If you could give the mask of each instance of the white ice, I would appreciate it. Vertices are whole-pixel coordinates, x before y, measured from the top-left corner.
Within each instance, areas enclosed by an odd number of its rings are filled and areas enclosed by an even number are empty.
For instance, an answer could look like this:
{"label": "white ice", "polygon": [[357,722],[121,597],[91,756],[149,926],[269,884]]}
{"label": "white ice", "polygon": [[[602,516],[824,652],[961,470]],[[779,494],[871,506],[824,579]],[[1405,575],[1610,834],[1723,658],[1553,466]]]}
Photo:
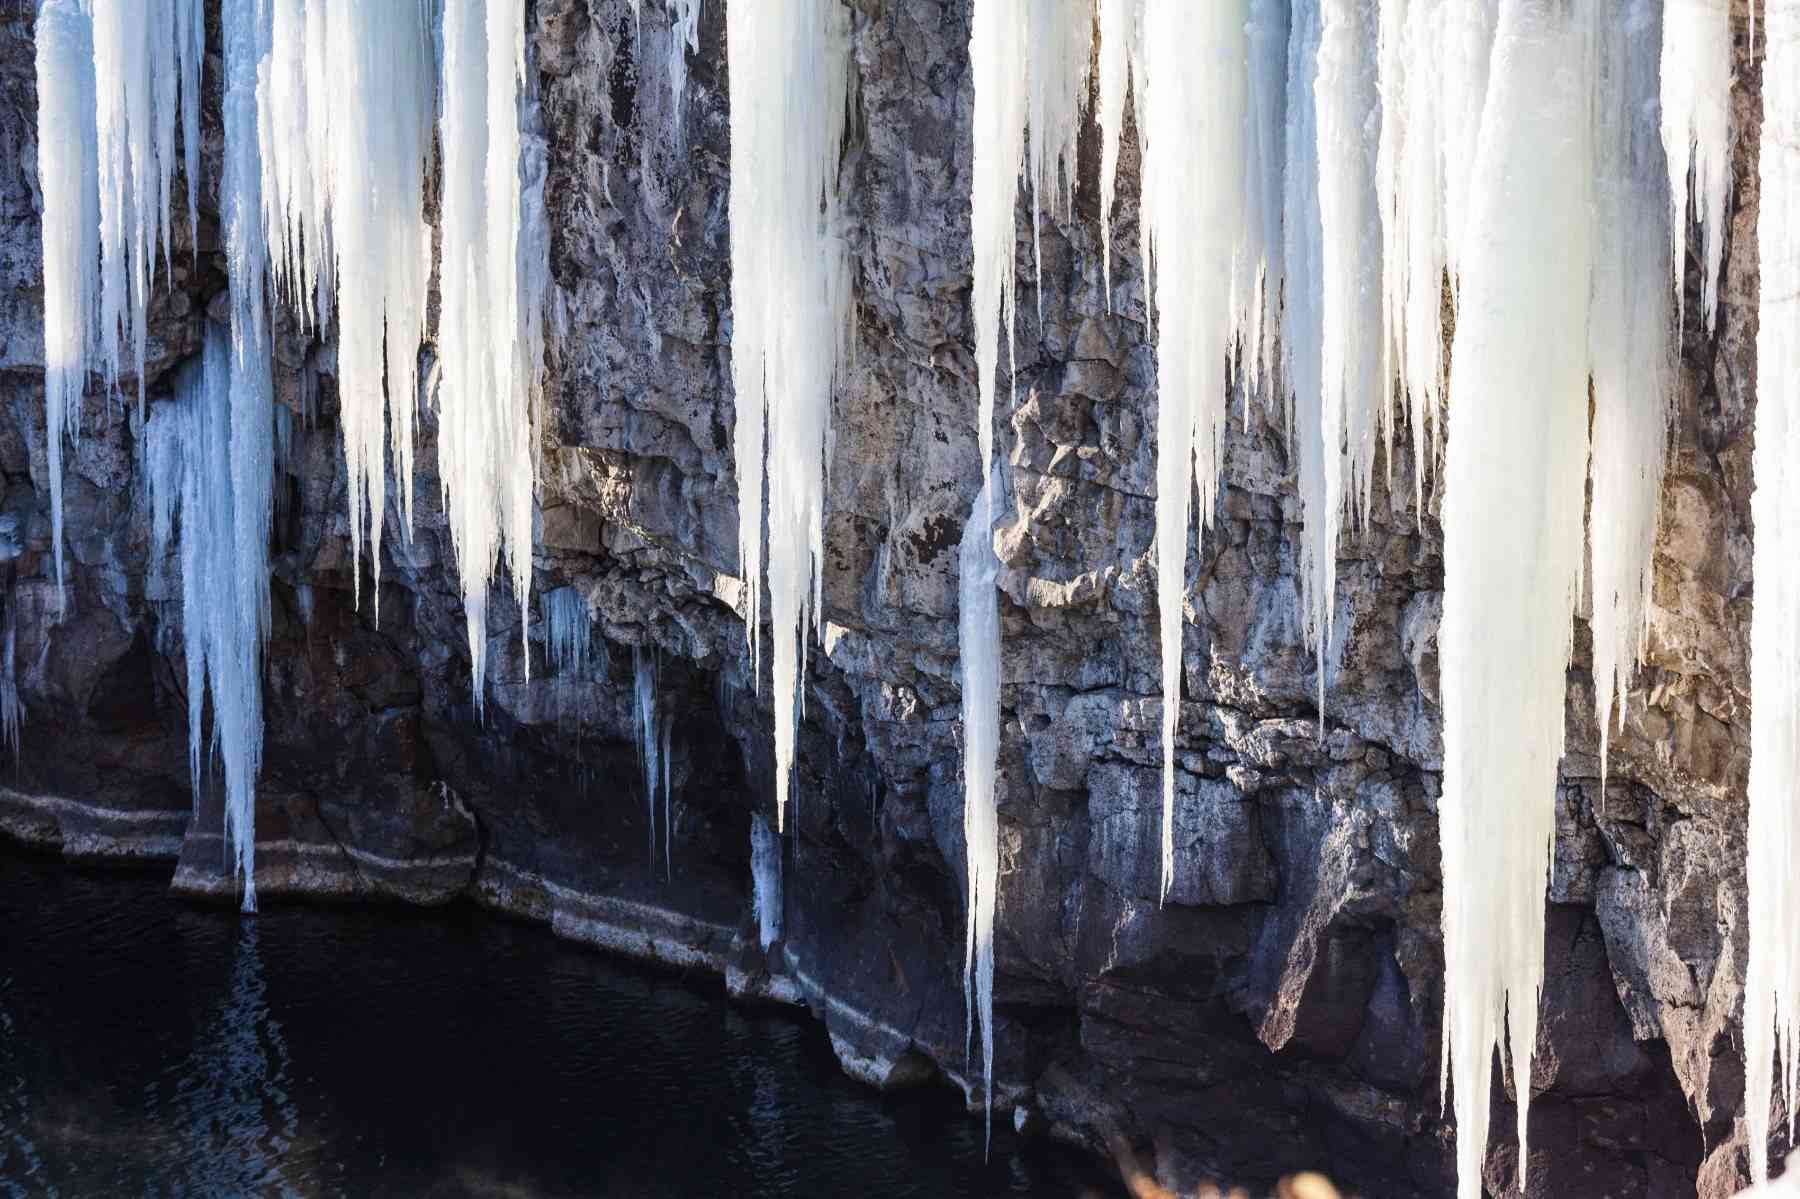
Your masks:
{"label": "white ice", "polygon": [[[1545,899],[1564,726],[1566,675],[1582,569],[1582,513],[1586,472],[1590,229],[1588,220],[1569,220],[1591,202],[1591,10],[1553,0],[1508,0],[1501,9],[1488,96],[1472,169],[1450,384],[1451,408],[1443,516],[1445,559],[1444,612],[1439,632],[1444,756],[1440,822],[1445,970],[1443,1066],[1453,1080],[1459,1197],[1479,1199],[1488,1130],[1491,1062],[1498,1045],[1515,1078],[1529,1079],[1543,974]],[[1520,1162],[1528,1160],[1529,1085],[1521,1085],[1517,1114]]]}

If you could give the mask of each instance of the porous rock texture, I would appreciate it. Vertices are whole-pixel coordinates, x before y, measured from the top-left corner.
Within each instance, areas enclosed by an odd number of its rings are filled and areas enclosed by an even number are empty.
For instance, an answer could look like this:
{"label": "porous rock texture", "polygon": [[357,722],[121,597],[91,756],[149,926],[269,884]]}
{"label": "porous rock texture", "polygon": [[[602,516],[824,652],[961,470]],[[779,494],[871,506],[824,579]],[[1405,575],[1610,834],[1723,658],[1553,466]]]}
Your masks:
{"label": "porous rock texture", "polygon": [[[765,957],[750,920],[750,814],[773,807],[770,690],[749,677],[731,441],[727,94],[722,2],[706,2],[684,103],[670,101],[667,14],[626,0],[535,0],[529,18],[549,149],[555,316],[534,595],[526,613],[502,585],[492,608],[489,703],[477,720],[428,413],[423,421],[410,540],[390,495],[379,606],[354,608],[332,344],[278,320],[276,395],[297,413],[316,404],[280,479],[257,856],[260,894],[445,901],[468,896],[609,948],[726,974],[736,990],[803,1002],[824,1022],[845,1068],[881,1086],[947,1078],[980,1105],[965,1056],[955,548],[978,481],[970,294],[970,0],[853,0],[855,111],[843,180],[858,264],[856,354],[834,404],[822,642],[810,656],[786,869],[786,937]],[[1152,561],[1155,373],[1137,254],[1136,163],[1126,151],[1111,309],[1101,285],[1094,132],[1083,130],[1074,217],[1043,224],[1041,288],[1023,235],[1017,370],[1001,403],[1003,660],[996,1064],[999,1113],[1098,1147],[1111,1130],[1157,1144],[1172,1182],[1323,1167],[1368,1196],[1449,1195],[1451,1131],[1439,1108],[1438,623],[1444,559],[1436,509],[1411,511],[1413,461],[1402,451],[1379,477],[1372,525],[1344,538],[1322,734],[1296,593],[1299,511],[1286,435],[1256,398],[1232,421],[1214,526],[1190,556],[1173,891],[1158,905],[1158,659]],[[1601,791],[1583,623],[1571,667],[1528,1188],[1529,1196],[1726,1196],[1743,1176],[1739,1015],[1743,974],[1758,73],[1739,12],[1736,187],[1718,330],[1699,329],[1693,278],[1648,648]],[[71,856],[172,859],[179,892],[224,897],[218,780],[190,794],[177,561],[151,560],[134,386],[111,403],[96,378],[68,476],[69,608],[57,619],[45,473],[33,17],[0,10],[0,551],[28,720],[18,769],[0,775],[0,830]],[[147,385],[154,406],[225,298],[216,209],[210,197],[154,301]],[[650,844],[632,726],[632,646],[658,656],[673,753],[672,872]],[[545,659],[537,597],[566,584],[592,601],[611,659],[588,680],[557,679]],[[1517,1195],[1509,1086],[1502,1081],[1485,1176],[1492,1194]],[[206,123],[209,198],[220,152],[215,112]]]}

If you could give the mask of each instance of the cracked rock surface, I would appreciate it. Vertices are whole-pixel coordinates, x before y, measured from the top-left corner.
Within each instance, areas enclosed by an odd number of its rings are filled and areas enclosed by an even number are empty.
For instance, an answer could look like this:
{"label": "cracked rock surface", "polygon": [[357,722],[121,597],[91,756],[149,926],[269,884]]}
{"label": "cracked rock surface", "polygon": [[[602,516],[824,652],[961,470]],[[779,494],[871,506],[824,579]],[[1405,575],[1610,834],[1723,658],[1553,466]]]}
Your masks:
{"label": "cracked rock surface", "polygon": [[[529,17],[547,139],[556,303],[534,592],[526,612],[502,586],[490,604],[489,703],[478,720],[428,414],[421,425],[411,537],[390,507],[378,606],[354,607],[332,343],[277,318],[277,401],[318,410],[282,470],[265,700],[268,741],[256,815],[260,893],[441,902],[472,896],[609,948],[725,973],[736,990],[808,1003],[850,1072],[883,1087],[942,1077],[968,1089],[962,988],[963,876],[954,550],[979,479],[969,287],[969,0],[854,0],[858,109],[842,178],[858,264],[856,357],[834,404],[822,637],[811,654],[786,857],[786,936],[767,957],[755,948],[749,868],[751,812],[773,808],[771,701],[746,652],[731,439],[728,124],[722,4],[707,3],[679,110],[667,85],[667,15],[623,0],[536,0]],[[1451,1130],[1439,1109],[1438,624],[1444,561],[1436,498],[1413,510],[1415,463],[1403,447],[1378,474],[1373,519],[1343,541],[1323,719],[1297,595],[1299,511],[1286,435],[1254,397],[1231,420],[1214,523],[1190,554],[1172,893],[1158,905],[1161,703],[1153,571],[1155,365],[1137,253],[1135,148],[1126,145],[1109,301],[1102,287],[1094,131],[1084,129],[1073,217],[1044,223],[1039,264],[1020,207],[1018,369],[1001,401],[1002,738],[998,782],[1002,873],[996,934],[997,1106],[1097,1148],[1112,1128],[1157,1144],[1177,1183],[1219,1176],[1252,1183],[1320,1165],[1369,1196],[1451,1194]],[[1716,330],[1686,327],[1647,650],[1601,789],[1583,621],[1571,663],[1527,1195],[1727,1196],[1743,1176],[1741,1009],[1744,909],[1759,74],[1739,17],[1734,205]],[[0,10],[0,558],[27,716],[18,772],[0,781],[0,830],[73,856],[170,859],[180,891],[226,896],[217,780],[191,794],[177,563],[151,559],[135,402],[110,402],[96,380],[67,473],[70,602],[57,620],[45,465],[33,18]],[[211,199],[153,303],[146,390],[160,404],[226,286]],[[634,654],[655,655],[673,732],[671,868],[649,827],[631,698]],[[545,657],[539,599],[567,585],[590,601],[608,652],[587,678],[557,678]],[[1498,1080],[1487,1186],[1518,1195],[1510,1087]],[[205,126],[209,198],[220,152],[216,111]]]}

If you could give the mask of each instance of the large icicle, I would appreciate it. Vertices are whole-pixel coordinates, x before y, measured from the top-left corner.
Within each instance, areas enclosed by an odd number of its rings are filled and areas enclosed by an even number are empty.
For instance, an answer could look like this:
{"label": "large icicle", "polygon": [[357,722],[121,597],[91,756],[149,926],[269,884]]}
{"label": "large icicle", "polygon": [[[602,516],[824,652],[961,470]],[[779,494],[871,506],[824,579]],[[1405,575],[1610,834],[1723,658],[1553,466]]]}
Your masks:
{"label": "large icicle", "polygon": [[88,362],[97,349],[99,298],[99,209],[93,23],[79,0],[45,0],[38,15],[35,33],[38,88],[38,177],[42,200],[41,226],[44,286],[46,443],[54,557],[60,604],[65,580],[63,521],[63,451],[65,438],[78,433]]}
{"label": "large icicle", "polygon": [[439,340],[444,363],[439,397],[439,461],[445,508],[457,560],[471,655],[471,687],[478,714],[483,708],[489,589],[503,549],[520,611],[527,611],[531,578],[536,434],[543,362],[542,307],[547,258],[546,225],[529,207],[541,203],[541,188],[522,178],[521,122],[527,109],[524,0],[446,0],[443,11],[442,198],[442,297]]}
{"label": "large icicle", "polygon": [[1225,370],[1235,340],[1233,278],[1241,247],[1247,192],[1239,170],[1246,159],[1249,0],[1223,0],[1196,5],[1186,0],[1148,0],[1142,18],[1143,71],[1136,83],[1143,158],[1140,225],[1158,344],[1158,387],[1156,540],[1163,697],[1164,804],[1162,826],[1162,891],[1165,896],[1173,880],[1174,741],[1180,713],[1185,567],[1196,480],[1202,531],[1210,525],[1218,484],[1220,440],[1226,415]]}
{"label": "large icicle", "polygon": [[[418,393],[418,348],[424,335],[431,246],[424,210],[424,180],[432,149],[436,86],[430,3],[418,0],[335,5],[327,8],[322,55],[306,58],[308,97],[327,99],[324,160],[309,163],[330,180],[329,215],[338,311],[351,317],[339,321],[338,348],[340,411],[349,495],[354,587],[360,597],[360,563],[366,540],[378,611],[381,541],[387,493],[388,448],[400,492],[403,536],[411,532],[413,431]],[[276,140],[277,152],[286,152],[289,144]]]}
{"label": "large icicle", "polygon": [[991,1140],[993,1045],[993,931],[999,876],[995,783],[999,740],[1000,635],[996,584],[999,566],[993,550],[994,482],[990,473],[974,501],[959,548],[959,649],[961,662],[965,853],[967,861],[965,988],[966,1025],[972,1042],[977,1016],[981,1030],[984,1101],[988,1131]]}
{"label": "large icicle", "polygon": [[1439,633],[1443,706],[1444,776],[1440,805],[1445,966],[1444,1067],[1454,1078],[1459,1196],[1478,1199],[1488,1130],[1492,1054],[1501,1045],[1517,1080],[1519,1157],[1523,1183],[1531,1067],[1543,970],[1544,911],[1573,614],[1580,586],[1587,423],[1587,344],[1590,254],[1588,211],[1590,199],[1591,38],[1583,27],[1586,8],[1552,0],[1507,0],[1502,6],[1486,107],[1472,172],[1450,388],[1452,411],[1446,461],[1444,614]]}
{"label": "large icicle", "polygon": [[1670,248],[1662,229],[1669,212],[1669,180],[1656,117],[1659,47],[1658,6],[1649,0],[1631,0],[1611,20],[1597,23],[1600,38],[1595,135],[1594,275],[1590,338],[1594,412],[1590,469],[1591,517],[1592,671],[1603,783],[1615,700],[1620,706],[1643,652],[1674,378],[1673,308],[1667,280]]}
{"label": "large icicle", "polygon": [[1754,598],[1751,633],[1751,751],[1746,832],[1749,946],[1744,1005],[1746,1072],[1745,1111],[1753,1179],[1766,1178],[1775,1064],[1779,1061],[1792,1142],[1800,1056],[1800,900],[1794,866],[1800,858],[1800,728],[1800,299],[1800,96],[1800,6],[1776,2],[1765,9],[1758,257],[1760,287],[1752,506]]}
{"label": "large icicle", "polygon": [[[760,660],[761,594],[766,572],[772,626],[777,828],[785,823],[802,689],[804,626],[820,620],[824,510],[831,402],[837,371],[849,351],[851,262],[841,229],[838,171],[848,106],[848,14],[840,0],[768,0],[726,5],[731,120],[732,368],[736,408],[734,448],[738,483],[740,560],[747,593],[746,631],[756,659]],[[765,480],[767,485],[768,569],[763,562]]]}
{"label": "large icicle", "polygon": [[[1732,55],[1729,0],[1665,0],[1661,47],[1661,135],[1669,172],[1671,265],[1678,303],[1684,290],[1686,230],[1690,211],[1702,234],[1702,304],[1704,321],[1710,330],[1714,320],[1731,180],[1731,103]],[[1766,7],[1775,12],[1781,6],[1774,2]]]}

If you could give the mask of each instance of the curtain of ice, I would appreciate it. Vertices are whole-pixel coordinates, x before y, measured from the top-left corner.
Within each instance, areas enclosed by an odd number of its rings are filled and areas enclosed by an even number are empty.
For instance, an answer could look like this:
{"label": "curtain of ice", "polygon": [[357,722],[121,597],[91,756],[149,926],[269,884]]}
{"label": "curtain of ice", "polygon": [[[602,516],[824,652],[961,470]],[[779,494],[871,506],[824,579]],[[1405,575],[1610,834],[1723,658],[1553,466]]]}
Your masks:
{"label": "curtain of ice", "polygon": [[110,383],[117,383],[124,371],[123,348],[129,342],[142,411],[147,328],[146,317],[158,248],[167,264],[173,248],[170,233],[171,182],[176,163],[174,142],[178,115],[183,117],[191,229],[194,218],[198,138],[199,80],[204,53],[203,0],[83,0],[92,20],[95,90],[101,269],[100,349]]}
{"label": "curtain of ice", "polygon": [[1590,336],[1593,397],[1590,523],[1592,670],[1603,784],[1615,702],[1622,708],[1630,679],[1643,654],[1671,404],[1675,383],[1674,312],[1668,278],[1670,246],[1663,227],[1669,218],[1669,178],[1657,121],[1659,47],[1663,45],[1659,6],[1651,0],[1619,3],[1612,20],[1599,22],[1595,141],[1594,266]]}
{"label": "curtain of ice", "polygon": [[88,364],[98,358],[111,387],[122,377],[124,348],[129,343],[142,409],[148,302],[159,249],[166,265],[172,257],[171,206],[177,121],[181,130],[191,243],[197,243],[200,71],[205,52],[202,0],[42,0],[36,27],[39,111],[39,181],[43,199],[42,231],[45,285],[46,431],[54,561],[60,590],[65,578],[63,531],[63,440],[77,435]]}
{"label": "curtain of ice", "polygon": [[1582,511],[1586,466],[1590,227],[1583,215],[1590,201],[1591,38],[1581,9],[1553,0],[1507,0],[1501,8],[1488,97],[1472,170],[1450,386],[1452,409],[1446,459],[1444,615],[1439,633],[1445,759],[1440,816],[1445,966],[1444,1067],[1454,1082],[1459,1196],[1478,1198],[1488,1126],[1492,1053],[1499,1045],[1517,1083],[1520,1175],[1528,1158],[1526,1123],[1543,962],[1544,905],[1564,723],[1564,692],[1582,565]]}
{"label": "curtain of ice", "polygon": [[[1731,181],[1731,142],[1730,95],[1732,76],[1730,0],[1665,0],[1661,45],[1661,136],[1669,172],[1671,265],[1678,303],[1684,290],[1686,230],[1690,213],[1702,233],[1702,313],[1707,329],[1713,325]],[[1765,0],[1771,10],[1779,7],[1778,0]]]}
{"label": "curtain of ice", "polygon": [[[338,386],[349,500],[355,593],[360,597],[360,563],[366,543],[379,612],[380,551],[387,490],[388,449],[400,494],[401,531],[409,535],[412,509],[413,430],[418,401],[418,349],[424,334],[431,248],[424,210],[424,183],[431,156],[436,105],[436,70],[429,0],[353,3],[324,4],[323,53],[305,58],[308,102],[325,100],[323,161],[308,158],[309,169],[328,178],[330,237],[338,313]],[[303,143],[278,138],[273,144],[277,154],[300,153]]]}
{"label": "curtain of ice", "polygon": [[[838,197],[838,171],[849,103],[848,12],[839,0],[768,0],[726,6],[731,122],[730,218],[732,229],[732,370],[736,408],[734,448],[738,480],[739,550],[748,599],[746,622],[753,655],[759,663],[762,587],[768,585],[771,622],[778,828],[785,824],[804,671],[803,626],[820,620],[825,486],[833,383],[849,352],[851,266]],[[765,482],[768,558],[763,557]]]}
{"label": "curtain of ice", "polygon": [[[227,865],[243,877],[245,910],[255,910],[253,799],[262,750],[260,634],[254,616],[258,583],[266,594],[266,570],[259,580],[238,559],[237,530],[243,506],[255,507],[256,496],[239,496],[234,443],[240,399],[269,397],[265,388],[258,397],[245,396],[246,380],[228,330],[209,326],[202,355],[181,368],[174,401],[157,405],[144,426],[146,475],[152,510],[153,550],[160,559],[171,542],[174,516],[180,515],[180,567],[190,740],[190,766],[196,797],[208,772],[210,752],[217,751],[224,770]],[[208,692],[214,721],[210,736],[203,730]]]}
{"label": "curtain of ice", "polygon": [[547,227],[531,206],[542,199],[525,178],[521,122],[528,108],[524,0],[444,0],[443,47],[440,352],[443,369],[438,395],[440,480],[459,573],[471,656],[471,685],[477,712],[483,708],[489,590],[503,552],[519,609],[527,611],[532,567],[532,525],[543,356],[542,305],[547,269]]}
{"label": "curtain of ice", "polygon": [[271,49],[257,82],[265,222],[271,241],[271,273],[278,291],[305,327],[317,329],[329,320],[334,287],[330,243],[330,93],[309,87],[309,80],[330,78],[326,33],[327,5],[321,0],[268,0]]}
{"label": "curtain of ice", "polygon": [[1780,1064],[1783,1097],[1793,1138],[1800,1053],[1800,950],[1800,886],[1796,886],[1795,863],[1800,860],[1800,808],[1795,781],[1800,775],[1800,418],[1800,186],[1800,6],[1783,1],[1765,8],[1758,256],[1760,287],[1752,509],[1754,530],[1751,647],[1751,747],[1747,857],[1749,951],[1744,1002],[1746,1073],[1745,1110],[1753,1178],[1765,1179],[1776,1062]]}

